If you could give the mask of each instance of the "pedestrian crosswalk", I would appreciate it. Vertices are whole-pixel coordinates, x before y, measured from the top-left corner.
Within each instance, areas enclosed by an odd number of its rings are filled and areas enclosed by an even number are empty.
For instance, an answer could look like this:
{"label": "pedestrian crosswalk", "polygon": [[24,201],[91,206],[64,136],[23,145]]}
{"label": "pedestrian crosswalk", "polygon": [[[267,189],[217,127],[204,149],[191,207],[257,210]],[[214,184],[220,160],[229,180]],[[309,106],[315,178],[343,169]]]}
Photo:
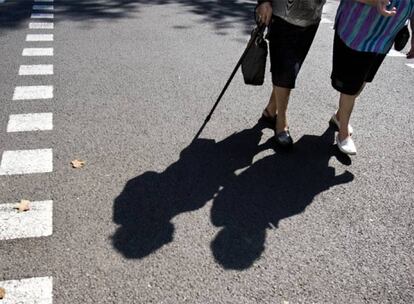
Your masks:
{"label": "pedestrian crosswalk", "polygon": [[53,56],[54,54],[54,49],[52,48],[25,48],[22,53],[22,56],[27,56],[25,57],[34,56]]}
{"label": "pedestrian crosswalk", "polygon": [[51,22],[33,22],[29,23],[29,29],[54,29],[54,24]]}
{"label": "pedestrian crosswalk", "polygon": [[3,151],[2,159],[0,165],[0,175],[17,175],[24,174],[45,173],[53,171],[53,154],[52,149],[34,149],[30,150]]}
{"label": "pedestrian crosswalk", "polygon": [[53,279],[50,277],[40,277],[36,278],[32,278],[17,280],[12,280],[0,282],[0,284],[5,291],[5,295],[4,299],[0,301],[3,304],[30,304],[28,303],[37,304],[52,304],[53,284]]}
{"label": "pedestrian crosswalk", "polygon": [[41,64],[39,65],[21,65],[19,70],[19,74],[20,76],[27,75],[53,75],[53,65],[49,64]]}
{"label": "pedestrian crosswalk", "polygon": [[39,10],[48,11],[52,11],[54,10],[54,6],[52,5],[33,5],[33,10]]}
{"label": "pedestrian crosswalk", "polygon": [[45,41],[53,41],[53,34],[28,34],[26,37],[26,41],[34,41],[38,42]]}
{"label": "pedestrian crosswalk", "polygon": [[16,204],[12,203],[4,204],[0,204],[0,240],[6,240],[23,238],[27,238],[49,236],[52,234],[53,228],[52,222],[53,216],[53,201],[50,200],[46,201],[38,201],[30,202],[30,212],[17,212],[15,209]]}
{"label": "pedestrian crosswalk", "polygon": [[34,19],[52,19],[54,18],[54,14],[48,13],[32,13],[31,18]]}
{"label": "pedestrian crosswalk", "polygon": [[[50,45],[54,40],[54,35],[50,31],[54,29],[54,9],[53,0],[34,0],[30,21],[26,38],[26,45],[22,52],[22,62],[17,72],[20,77],[19,86],[15,87],[9,102],[21,103],[24,110],[24,101],[35,101],[43,100],[50,104],[54,97],[54,88],[51,77],[55,74],[53,62],[47,62],[54,54],[54,48]],[[16,210],[16,202],[0,202],[0,241],[13,240],[51,236],[53,232],[53,201],[47,198],[42,201],[30,201],[31,197],[26,197],[30,202],[30,208],[27,212]],[[53,148],[36,145],[23,150],[14,150],[5,148],[0,157],[0,176],[46,174],[53,172]],[[22,303],[31,303],[52,304],[53,279],[49,277],[39,277],[37,278],[25,278],[18,280],[0,281],[0,286],[6,293],[4,298],[0,300],[1,304]],[[39,112],[25,113],[23,109],[23,113],[8,113],[9,117],[7,125],[6,133],[25,132],[51,132],[53,128],[53,113],[47,112]],[[40,62],[36,62],[38,57],[46,57]],[[29,57],[33,57],[29,62]]]}
{"label": "pedestrian crosswalk", "polygon": [[13,114],[9,116],[9,120],[7,126],[7,132],[23,132],[38,131],[42,131],[53,130],[53,113],[30,113],[28,114]]}
{"label": "pedestrian crosswalk", "polygon": [[15,89],[13,96],[13,100],[28,100],[45,99],[49,99],[53,98],[53,86],[48,85],[48,86],[41,85],[39,86],[17,86]]}

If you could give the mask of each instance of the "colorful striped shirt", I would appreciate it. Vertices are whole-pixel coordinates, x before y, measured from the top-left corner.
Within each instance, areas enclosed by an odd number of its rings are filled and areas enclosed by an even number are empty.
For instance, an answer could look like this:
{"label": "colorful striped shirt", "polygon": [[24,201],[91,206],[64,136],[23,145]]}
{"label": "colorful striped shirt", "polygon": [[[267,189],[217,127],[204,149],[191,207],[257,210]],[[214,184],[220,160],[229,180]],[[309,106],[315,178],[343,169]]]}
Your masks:
{"label": "colorful striped shirt", "polygon": [[379,14],[376,7],[353,0],[341,0],[340,4],[337,11],[335,25],[335,30],[343,42],[352,49],[363,52],[370,52],[386,54],[391,49],[396,35],[414,13],[414,0],[391,0],[391,5],[388,7],[396,7],[397,11],[396,15],[391,17],[386,17]]}

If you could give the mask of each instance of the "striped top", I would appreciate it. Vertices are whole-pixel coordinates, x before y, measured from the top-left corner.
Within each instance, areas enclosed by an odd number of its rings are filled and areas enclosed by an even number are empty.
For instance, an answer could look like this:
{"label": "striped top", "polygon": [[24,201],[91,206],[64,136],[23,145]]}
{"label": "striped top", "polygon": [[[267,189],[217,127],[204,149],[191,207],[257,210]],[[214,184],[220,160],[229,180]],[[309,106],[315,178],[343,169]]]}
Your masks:
{"label": "striped top", "polygon": [[370,52],[386,54],[391,49],[396,35],[406,22],[414,13],[414,0],[391,0],[391,7],[397,7],[397,15],[390,17],[386,17],[379,14],[376,7],[358,2],[354,0],[341,0],[336,16],[335,27],[337,33],[343,42],[352,49],[363,52]]}

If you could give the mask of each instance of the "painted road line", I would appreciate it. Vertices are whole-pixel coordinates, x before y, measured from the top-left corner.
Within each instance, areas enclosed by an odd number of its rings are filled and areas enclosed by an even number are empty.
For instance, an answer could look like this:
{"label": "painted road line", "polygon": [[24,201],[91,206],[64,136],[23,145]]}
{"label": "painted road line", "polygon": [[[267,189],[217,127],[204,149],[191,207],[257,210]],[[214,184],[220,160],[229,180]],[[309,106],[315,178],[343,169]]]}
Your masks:
{"label": "painted road line", "polygon": [[33,5],[33,10],[37,10],[52,11],[54,10],[54,6],[52,5]]}
{"label": "painted road line", "polygon": [[411,68],[414,68],[414,63],[407,63],[406,65]]}
{"label": "painted road line", "polygon": [[38,42],[43,41],[53,41],[53,34],[28,34],[26,37],[26,41]]}
{"label": "painted road line", "polygon": [[387,56],[392,57],[406,57],[406,55],[393,49],[391,49],[387,55]]}
{"label": "painted road line", "polygon": [[32,13],[31,16],[32,19],[52,19],[54,18],[54,14],[48,13]]}
{"label": "painted road line", "polygon": [[17,203],[0,204],[0,240],[5,240],[26,238],[43,237],[52,235],[53,231],[53,200],[48,200],[46,201],[34,201],[29,203],[30,210],[23,212],[19,212],[16,208]]}
{"label": "painted road line", "polygon": [[13,100],[22,100],[41,99],[49,99],[53,98],[53,86],[19,86],[15,88],[15,89],[13,97]]}
{"label": "painted road line", "polygon": [[36,149],[34,150],[26,150],[8,151],[4,151],[2,157],[0,165],[0,175],[16,175],[23,174],[42,173],[53,172],[53,154],[52,149]]}
{"label": "painted road line", "polygon": [[21,65],[19,71],[19,75],[23,76],[28,75],[53,75],[53,65],[45,65],[41,64],[43,65]]}
{"label": "painted road line", "polygon": [[48,22],[43,23],[39,23],[33,22],[34,23],[29,23],[29,29],[54,29],[54,23]]}
{"label": "painted road line", "polygon": [[322,18],[320,22],[320,23],[325,24],[332,24],[334,23],[330,20],[326,18]]}
{"label": "painted road line", "polygon": [[52,48],[25,48],[22,53],[22,56],[53,56],[54,54],[54,49]]}
{"label": "painted road line", "polygon": [[10,115],[7,127],[7,132],[19,132],[40,131],[45,131],[53,129],[53,113],[29,113],[27,114],[16,114]]}
{"label": "painted road line", "polygon": [[5,298],[0,302],[3,304],[15,304],[19,303],[24,304],[53,304],[53,277],[38,277],[36,278],[32,278],[17,280],[4,281],[0,281],[0,287],[4,288],[6,292]]}

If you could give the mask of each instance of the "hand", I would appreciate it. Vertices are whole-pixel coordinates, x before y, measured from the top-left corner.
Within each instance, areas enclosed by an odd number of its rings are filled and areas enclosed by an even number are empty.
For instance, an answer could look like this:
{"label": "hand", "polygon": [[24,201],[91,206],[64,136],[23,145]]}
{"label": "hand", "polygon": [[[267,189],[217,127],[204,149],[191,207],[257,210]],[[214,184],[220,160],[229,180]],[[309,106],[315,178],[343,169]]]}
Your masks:
{"label": "hand", "polygon": [[259,24],[259,25],[266,24],[267,26],[270,24],[272,17],[272,13],[273,13],[271,4],[269,3],[271,2],[265,2],[263,3],[257,7],[256,12],[257,20]]}
{"label": "hand", "polygon": [[394,7],[390,10],[387,9],[387,6],[391,4],[390,3],[389,0],[377,0],[377,7],[378,13],[379,13],[384,16],[389,17],[396,15],[397,10],[396,7]]}

